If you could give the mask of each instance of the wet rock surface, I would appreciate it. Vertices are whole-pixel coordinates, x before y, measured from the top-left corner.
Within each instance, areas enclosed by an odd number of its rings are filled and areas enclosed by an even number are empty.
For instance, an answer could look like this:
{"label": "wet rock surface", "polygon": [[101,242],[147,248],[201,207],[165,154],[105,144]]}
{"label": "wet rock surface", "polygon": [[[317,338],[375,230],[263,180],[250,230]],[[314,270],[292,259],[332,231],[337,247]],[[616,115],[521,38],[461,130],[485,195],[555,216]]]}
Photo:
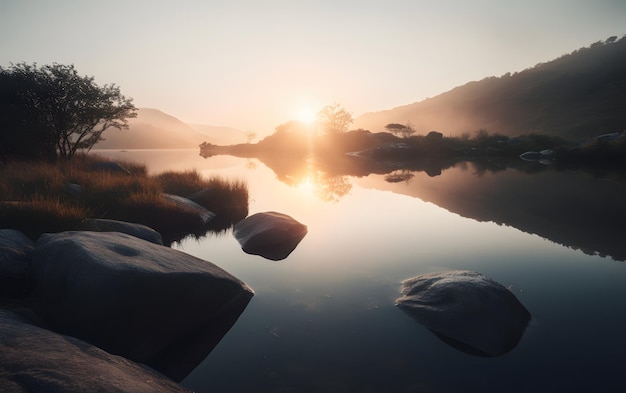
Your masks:
{"label": "wet rock surface", "polygon": [[22,233],[18,231],[9,229],[2,229],[0,232],[0,297],[17,297],[27,292],[30,287],[30,278],[29,267],[30,261],[34,248],[34,243]]}
{"label": "wet rock surface", "polygon": [[0,310],[0,392],[44,392],[73,393],[96,392],[187,392],[189,391],[155,371],[118,356],[113,355],[78,339],[62,335],[37,327],[23,317],[11,311]]}
{"label": "wet rock surface", "polygon": [[108,219],[88,219],[82,224],[80,229],[84,231],[103,232],[118,232],[127,234],[159,245],[163,245],[162,235],[150,227],[144,225]]}
{"label": "wet rock surface", "polygon": [[233,233],[235,237],[240,244],[244,252],[255,255],[259,255],[270,260],[281,260],[286,258],[297,246],[307,233],[307,226],[297,221],[291,217],[285,214],[274,212],[263,212],[251,215],[237,223],[233,228]]}
{"label": "wet rock surface", "polygon": [[178,251],[117,232],[63,232],[43,235],[37,242],[31,265],[34,292],[37,299],[35,311],[52,330],[84,340],[107,351],[147,365],[179,382],[201,362],[236,321],[253,295],[253,291],[238,279],[211,263]]}
{"label": "wet rock surface", "polygon": [[502,355],[512,350],[519,342],[531,318],[530,314],[511,291],[495,281],[476,272],[456,270],[418,276],[402,282],[401,296],[396,301],[397,306],[425,327],[429,329],[445,342],[458,349],[474,355],[494,357]]}

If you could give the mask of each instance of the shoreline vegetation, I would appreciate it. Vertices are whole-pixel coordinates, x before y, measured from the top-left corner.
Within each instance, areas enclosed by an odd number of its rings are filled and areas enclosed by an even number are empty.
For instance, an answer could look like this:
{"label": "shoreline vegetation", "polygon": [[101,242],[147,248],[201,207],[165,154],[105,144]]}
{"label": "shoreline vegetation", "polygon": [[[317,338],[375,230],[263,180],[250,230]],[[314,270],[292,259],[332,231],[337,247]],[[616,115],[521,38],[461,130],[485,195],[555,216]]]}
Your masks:
{"label": "shoreline vegetation", "polygon": [[512,137],[489,133],[483,129],[476,131],[473,136],[466,134],[460,137],[446,137],[440,132],[432,131],[425,135],[401,137],[385,132],[373,133],[367,130],[354,130],[342,133],[318,135],[302,132],[301,127],[281,128],[272,135],[255,144],[242,144],[226,146],[214,145],[206,142],[200,145],[200,155],[206,158],[215,155],[230,155],[249,158],[258,158],[274,169],[282,167],[297,167],[313,156],[322,169],[336,175],[364,176],[370,173],[390,173],[400,170],[423,171],[430,176],[437,176],[445,169],[464,162],[472,162],[479,171],[497,171],[511,167],[533,173],[551,167],[559,170],[583,170],[595,173],[622,171],[626,168],[626,132],[605,134],[580,140],[576,140],[540,134],[530,134]]}
{"label": "shoreline vegetation", "polygon": [[[244,180],[228,180],[218,177],[205,178],[195,170],[179,172],[168,171],[155,175],[149,175],[146,166],[131,162],[112,162],[93,154],[87,155],[75,155],[72,160],[43,161],[23,160],[11,160],[0,165],[0,227],[19,230],[34,240],[44,233],[80,229],[87,219],[101,218],[125,221],[145,225],[162,234],[164,243],[168,245],[189,235],[202,237],[208,232],[220,233],[248,215],[248,190]],[[207,223],[200,219],[192,207],[182,205],[170,195],[186,198],[216,215]]]}

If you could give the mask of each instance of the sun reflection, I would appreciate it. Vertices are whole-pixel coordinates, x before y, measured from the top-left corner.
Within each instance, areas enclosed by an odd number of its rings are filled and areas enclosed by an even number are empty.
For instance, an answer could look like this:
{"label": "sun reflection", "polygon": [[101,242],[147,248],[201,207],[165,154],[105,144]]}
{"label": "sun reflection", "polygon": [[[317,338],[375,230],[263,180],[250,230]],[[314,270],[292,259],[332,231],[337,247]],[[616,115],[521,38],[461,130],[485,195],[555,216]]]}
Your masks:
{"label": "sun reflection", "polygon": [[310,177],[312,176],[305,176],[300,182],[297,187],[300,190],[306,193],[307,194],[314,194],[316,187],[315,181]]}

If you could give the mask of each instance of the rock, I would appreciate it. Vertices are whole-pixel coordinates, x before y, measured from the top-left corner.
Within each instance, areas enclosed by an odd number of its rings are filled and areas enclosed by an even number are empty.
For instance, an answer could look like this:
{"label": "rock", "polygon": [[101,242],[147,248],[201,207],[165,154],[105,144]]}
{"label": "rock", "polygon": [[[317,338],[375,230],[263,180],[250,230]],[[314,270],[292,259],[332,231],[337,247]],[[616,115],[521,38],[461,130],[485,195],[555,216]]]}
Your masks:
{"label": "rock", "polygon": [[549,149],[545,149],[538,152],[536,151],[528,151],[519,155],[522,160],[529,161],[537,161],[545,165],[549,165],[553,156],[553,151]]}
{"label": "rock", "polygon": [[424,326],[432,331],[444,341],[458,349],[471,354],[485,356],[500,356],[512,350],[518,343],[532,316],[510,291],[498,283],[478,273],[469,271],[449,271],[419,276],[403,281],[401,295],[396,301],[396,305]]}
{"label": "rock", "polygon": [[131,175],[131,172],[118,163],[111,161],[99,161],[101,162],[96,162],[91,165],[91,168],[94,170],[104,171],[128,175]]}
{"label": "rock", "polygon": [[30,261],[34,248],[34,243],[21,232],[10,229],[0,229],[0,297],[7,297],[11,298],[18,297],[25,294],[30,289],[29,270]]}
{"label": "rock", "polygon": [[224,230],[231,228],[233,224],[245,218],[248,214],[248,195],[247,191],[226,190],[218,188],[205,188],[188,196],[188,199],[201,205],[215,213],[216,217],[211,220],[209,225],[211,229],[215,231]]}
{"label": "rock", "polygon": [[80,226],[80,230],[84,231],[103,232],[118,232],[127,234],[159,245],[163,245],[163,241],[160,233],[147,226],[139,224],[107,219],[88,219]]}
{"label": "rock", "polygon": [[540,152],[534,151],[528,151],[523,153],[519,156],[522,160],[529,161],[535,161],[539,160],[542,156]]}
{"label": "rock", "polygon": [[81,185],[72,183],[69,183],[65,185],[64,190],[67,195],[73,198],[77,198],[81,197],[83,192],[82,187]]}
{"label": "rock", "polygon": [[619,139],[623,134],[624,133],[616,132],[612,132],[614,133],[609,133],[600,135],[596,137],[596,141],[597,140],[601,142],[610,142],[614,140]]}
{"label": "rock", "polygon": [[307,227],[289,216],[281,213],[273,212],[265,212],[252,215],[242,220],[235,225],[233,229],[233,234],[240,244],[244,252],[249,254],[258,255],[271,260],[280,260],[284,259],[292,252],[307,233]]}
{"label": "rock", "polygon": [[195,202],[187,198],[175,195],[169,194],[163,194],[163,198],[174,203],[181,208],[189,210],[194,211],[202,222],[203,225],[206,225],[209,221],[215,217],[215,213],[212,212]]}
{"label": "rock", "polygon": [[75,338],[61,335],[35,326],[13,312],[0,309],[0,386],[0,392],[54,392],[73,393],[96,392],[188,392],[188,391],[155,371],[118,356],[113,355]]}
{"label": "rock", "polygon": [[31,265],[34,292],[38,300],[34,311],[52,330],[84,340],[107,351],[147,365],[179,382],[202,361],[236,321],[253,295],[253,291],[243,282],[211,263],[172,249],[117,232],[63,232],[56,234],[43,234],[37,242]]}
{"label": "rock", "polygon": [[443,139],[443,135],[441,132],[435,131],[430,131],[426,136],[425,138],[430,139],[438,140],[442,140]]}
{"label": "rock", "polygon": [[407,150],[411,148],[411,146],[406,143],[402,142],[388,142],[374,149],[378,150],[382,150],[386,152],[398,150]]}

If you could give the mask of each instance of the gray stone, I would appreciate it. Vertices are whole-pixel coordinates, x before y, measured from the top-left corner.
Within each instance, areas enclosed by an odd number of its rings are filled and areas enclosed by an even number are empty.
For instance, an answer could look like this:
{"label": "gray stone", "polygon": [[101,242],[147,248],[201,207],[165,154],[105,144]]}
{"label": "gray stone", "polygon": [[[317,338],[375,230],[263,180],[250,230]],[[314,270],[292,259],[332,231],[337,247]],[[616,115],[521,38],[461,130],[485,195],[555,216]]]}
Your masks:
{"label": "gray stone", "polygon": [[101,162],[96,162],[91,165],[91,168],[95,170],[103,171],[122,174],[131,175],[131,172],[124,167],[118,163],[113,161],[99,161]]}
{"label": "gray stone", "polygon": [[34,248],[34,243],[20,231],[9,229],[0,229],[0,296],[7,297],[17,297],[26,293],[30,289],[29,278],[29,268],[30,262]]}
{"label": "gray stone", "polygon": [[441,132],[435,131],[430,131],[426,136],[427,139],[432,139],[439,140],[443,139],[443,135]]}
{"label": "gray stone", "polygon": [[72,183],[69,183],[65,185],[64,189],[67,195],[74,198],[78,198],[82,196],[83,191],[81,185]]}
{"label": "gray stone", "polygon": [[130,223],[122,221],[106,219],[88,219],[80,226],[80,230],[84,231],[103,232],[118,232],[127,234],[159,245],[163,245],[163,241],[160,233],[149,227],[141,224],[134,223]]}
{"label": "gray stone", "polygon": [[163,194],[163,198],[175,204],[179,207],[185,209],[195,212],[201,221],[204,226],[211,220],[215,217],[215,214],[204,207],[193,201],[187,198],[175,195],[169,194]]}
{"label": "gray stone", "polygon": [[488,356],[500,356],[512,350],[518,343],[531,317],[528,311],[510,291],[498,283],[478,273],[469,271],[448,271],[438,273],[423,275],[403,281],[401,295],[396,301],[396,305],[446,342],[456,348],[475,355]]}
{"label": "gray stone", "polygon": [[234,236],[240,244],[244,252],[255,255],[259,255],[265,258],[273,260],[280,260],[284,259],[292,252],[307,233],[307,226],[300,223],[291,217],[282,213],[272,212],[262,212],[250,216],[235,224],[233,231]]}
{"label": "gray stone", "polygon": [[179,382],[202,361],[233,325],[253,295],[253,291],[243,282],[211,263],[163,246],[156,245],[122,233],[64,232],[42,235],[37,243],[32,262],[33,290],[38,299],[36,313],[55,331],[82,339],[107,351],[147,365]]}
{"label": "gray stone", "polygon": [[0,392],[42,392],[65,393],[102,392],[189,392],[187,390],[155,371],[118,356],[113,355],[73,337],[65,336],[34,326],[20,316],[10,311],[0,310],[0,376]]}

